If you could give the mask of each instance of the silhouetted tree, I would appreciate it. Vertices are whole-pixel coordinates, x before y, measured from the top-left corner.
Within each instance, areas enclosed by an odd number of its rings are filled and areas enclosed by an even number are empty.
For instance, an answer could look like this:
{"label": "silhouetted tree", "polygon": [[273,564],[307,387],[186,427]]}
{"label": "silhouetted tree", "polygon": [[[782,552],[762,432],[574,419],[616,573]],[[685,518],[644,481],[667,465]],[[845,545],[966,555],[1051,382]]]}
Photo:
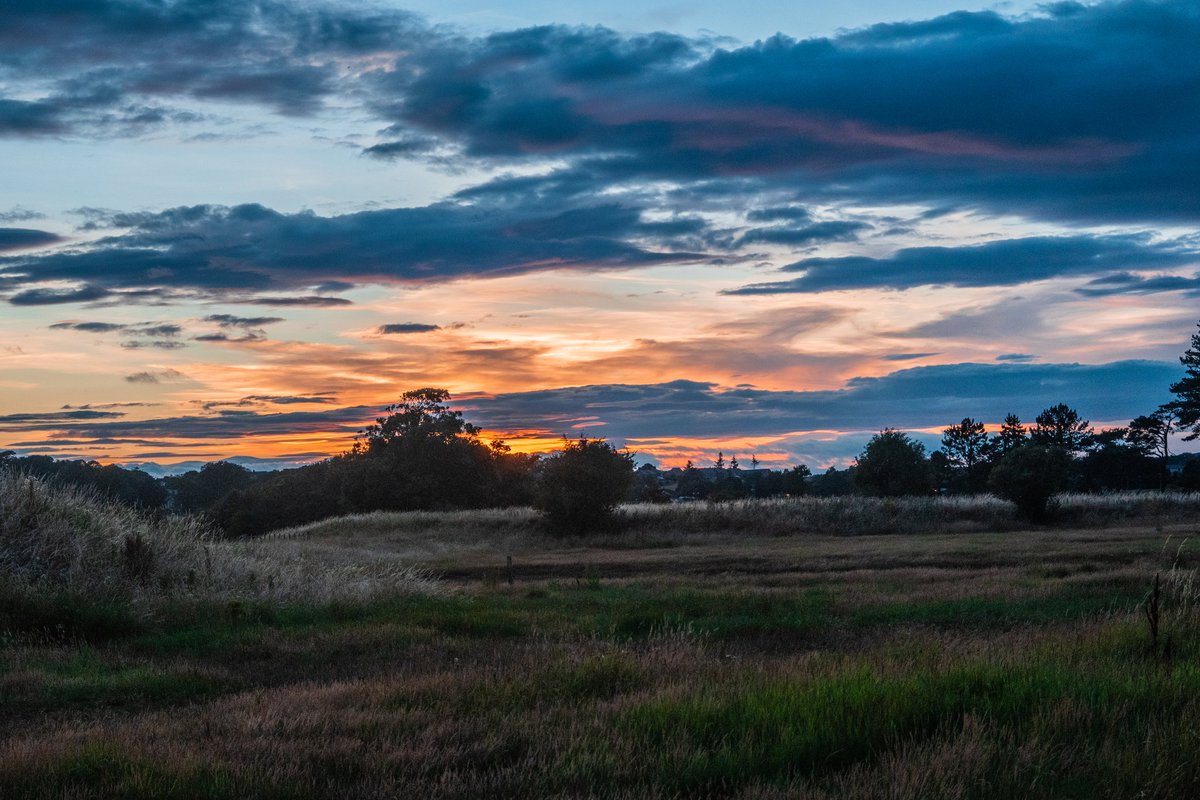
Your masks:
{"label": "silhouetted tree", "polygon": [[832,466],[824,473],[813,477],[810,483],[810,487],[813,494],[822,497],[854,494],[856,490],[856,468],[852,466],[844,470],[839,470]]}
{"label": "silhouetted tree", "polygon": [[935,489],[940,492],[949,488],[954,481],[955,468],[943,450],[934,450],[929,457],[929,464],[931,480]]}
{"label": "silhouetted tree", "polygon": [[743,499],[749,495],[749,488],[741,478],[733,474],[724,474],[713,481],[706,497],[710,502],[722,502]]}
{"label": "silhouetted tree", "polygon": [[1165,488],[1169,475],[1169,459],[1170,453],[1169,440],[1176,421],[1176,410],[1169,404],[1161,407],[1152,414],[1137,417],[1130,422],[1126,435],[1129,445],[1147,458],[1159,459],[1160,465],[1159,488]]}
{"label": "silhouetted tree", "polygon": [[997,495],[1013,502],[1024,517],[1034,521],[1042,521],[1048,517],[1050,500],[1067,486],[1072,457],[1063,448],[1040,445],[1030,445],[1012,450],[1001,459],[992,470],[989,479],[990,486]]}
{"label": "silhouetted tree", "polygon": [[124,468],[117,465],[103,465],[93,460],[56,460],[49,456],[38,455],[19,457],[10,450],[0,465],[61,484],[87,487],[110,499],[147,510],[161,509],[166,503],[168,495],[162,483],[141,470]]}
{"label": "silhouetted tree", "polygon": [[176,509],[187,512],[208,512],[213,510],[233,491],[244,488],[252,483],[259,477],[244,467],[229,461],[205,463],[200,469],[165,478],[164,483],[173,494],[173,504]]}
{"label": "silhouetted tree", "polygon": [[654,465],[648,463],[643,465],[636,470],[630,498],[633,502],[654,503],[667,503],[670,499],[663,487],[659,471]]}
{"label": "silhouetted tree", "polygon": [[708,495],[711,488],[711,483],[697,467],[689,459],[676,486],[675,495],[680,498],[705,499]]}
{"label": "silhouetted tree", "polygon": [[792,496],[801,496],[808,494],[810,487],[809,483],[812,476],[811,470],[805,464],[799,464],[781,473],[780,479],[780,489],[782,493]]}
{"label": "silhouetted tree", "polygon": [[856,460],[856,484],[868,493],[879,496],[894,496],[927,494],[932,490],[928,464],[925,459],[925,450],[923,445],[902,432],[892,429],[885,429],[873,437]]}
{"label": "silhouetted tree", "polygon": [[1179,484],[1181,488],[1190,491],[1200,491],[1200,458],[1191,458],[1184,463],[1179,476]]}
{"label": "silhouetted tree", "polygon": [[1006,416],[999,432],[988,444],[988,459],[994,463],[1011,451],[1028,443],[1028,431],[1018,416],[1011,413]]}
{"label": "silhouetted tree", "polygon": [[477,439],[481,429],[463,420],[462,412],[452,410],[446,404],[452,397],[446,389],[423,388],[402,393],[400,402],[384,408],[388,416],[375,419],[375,423],[362,431],[353,452],[358,453],[388,446],[399,442],[425,440],[448,442],[458,438]]}
{"label": "silhouetted tree", "polygon": [[519,506],[530,505],[533,500],[533,476],[540,460],[539,456],[535,454],[513,453],[510,446],[500,440],[493,440],[488,447],[492,461],[492,467],[495,479],[494,498],[488,505],[502,506]]}
{"label": "silhouetted tree", "polygon": [[941,442],[943,451],[948,462],[959,474],[962,488],[969,492],[974,492],[982,489],[985,477],[983,469],[987,450],[988,438],[984,424],[971,418],[965,418],[958,424],[944,429]]}
{"label": "silhouetted tree", "polygon": [[1168,406],[1177,416],[1178,427],[1191,431],[1184,440],[1193,440],[1200,436],[1200,330],[1192,335],[1190,346],[1179,359],[1185,370],[1184,377],[1170,386],[1170,390],[1176,397]]}
{"label": "silhouetted tree", "polygon": [[634,479],[632,455],[617,449],[604,439],[588,439],[582,437],[576,440],[564,439],[562,450],[546,458],[540,465],[534,507],[543,512],[558,533],[588,531],[610,523],[615,509],[628,495]]}
{"label": "silhouetted tree", "polygon": [[1062,402],[1045,410],[1037,416],[1030,436],[1032,444],[1054,448],[1059,448],[1070,454],[1081,452],[1089,446],[1092,440],[1093,432],[1088,421],[1081,418],[1077,411]]}
{"label": "silhouetted tree", "polygon": [[451,396],[444,389],[422,389],[402,394],[400,403],[388,407],[389,414],[363,430],[349,452],[321,463],[283,472],[228,495],[217,510],[217,518],[228,532],[238,535],[258,534],[277,528],[298,525],[336,515],[381,510],[433,510],[475,508],[532,501],[532,471],[539,461],[533,456],[512,453],[503,442],[483,443],[479,429],[446,405]]}
{"label": "silhouetted tree", "polygon": [[1080,488],[1088,490],[1122,490],[1155,488],[1160,482],[1156,462],[1137,447],[1132,445],[1129,439],[1130,428],[1114,428],[1095,434],[1089,451],[1082,460],[1073,465],[1082,481]]}

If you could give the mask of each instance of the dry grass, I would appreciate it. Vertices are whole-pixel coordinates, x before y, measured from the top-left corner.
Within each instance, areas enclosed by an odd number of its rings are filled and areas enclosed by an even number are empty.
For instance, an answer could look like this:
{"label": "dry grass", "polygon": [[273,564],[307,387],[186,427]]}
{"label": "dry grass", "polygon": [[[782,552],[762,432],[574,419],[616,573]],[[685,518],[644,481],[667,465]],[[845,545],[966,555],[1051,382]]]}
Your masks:
{"label": "dry grass", "polygon": [[[581,536],[549,528],[531,508],[513,508],[450,512],[379,512],[341,517],[268,533],[267,538],[300,539],[318,538],[337,542],[386,541],[421,558],[476,550],[532,547],[548,549],[564,538],[612,547],[654,547],[691,542],[704,537],[756,536],[914,534],[1016,531],[1029,529],[1029,523],[1018,518],[1014,505],[990,495],[967,496],[880,498],[854,496],[751,499],[713,504],[701,501],[672,504],[628,504],[619,508],[613,533]],[[1099,528],[1134,523],[1161,525],[1192,521],[1200,512],[1200,493],[1122,492],[1103,495],[1067,494],[1057,497],[1057,527]]]}
{"label": "dry grass", "polygon": [[[163,563],[187,565],[190,552],[208,553],[261,575],[291,575],[304,592],[247,595],[243,611],[171,605],[154,624],[96,645],[34,630],[0,637],[0,796],[25,798],[676,797],[804,798],[1181,797],[1200,795],[1200,603],[1192,497],[1134,496],[1070,512],[1094,526],[977,531],[989,515],[1004,515],[991,501],[923,501],[861,510],[817,500],[763,507],[634,507],[624,512],[641,520],[630,533],[593,540],[553,538],[524,510],[454,514],[366,515],[286,531],[253,543],[172,543]],[[1174,651],[1151,651],[1140,607],[1156,572],[1162,575],[1162,624]],[[412,565],[440,572],[440,592],[413,593],[372,576]],[[897,508],[925,515],[902,535],[870,528]],[[92,522],[97,542],[120,543],[125,531]],[[345,574],[364,575],[362,589],[330,585]],[[158,523],[127,519],[147,536],[159,536]],[[511,586],[505,557],[514,555]]]}
{"label": "dry grass", "polygon": [[382,592],[430,590],[434,585],[423,573],[393,559],[366,562],[353,558],[329,558],[329,554],[288,542],[223,542],[199,518],[183,516],[148,517],[126,507],[99,499],[94,493],[69,486],[53,486],[41,480],[9,472],[0,472],[0,572],[7,592],[31,595],[65,594],[83,601],[127,603],[148,613],[162,603],[182,600],[227,602],[231,601],[326,602],[337,600],[361,600]]}

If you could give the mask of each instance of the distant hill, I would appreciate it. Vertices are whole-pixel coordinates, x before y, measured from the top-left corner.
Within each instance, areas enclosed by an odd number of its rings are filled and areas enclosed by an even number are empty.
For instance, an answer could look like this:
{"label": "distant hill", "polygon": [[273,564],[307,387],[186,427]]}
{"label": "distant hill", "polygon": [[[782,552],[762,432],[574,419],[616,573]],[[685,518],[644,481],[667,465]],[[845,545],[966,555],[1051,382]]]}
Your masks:
{"label": "distant hill", "polygon": [[[252,471],[271,471],[301,467],[326,458],[326,454],[312,453],[300,458],[261,458],[246,456],[236,456],[221,460],[236,464]],[[205,461],[195,460],[169,464],[162,464],[151,461],[132,461],[119,464],[122,468],[139,470],[157,478],[182,474],[198,470],[212,459]]]}

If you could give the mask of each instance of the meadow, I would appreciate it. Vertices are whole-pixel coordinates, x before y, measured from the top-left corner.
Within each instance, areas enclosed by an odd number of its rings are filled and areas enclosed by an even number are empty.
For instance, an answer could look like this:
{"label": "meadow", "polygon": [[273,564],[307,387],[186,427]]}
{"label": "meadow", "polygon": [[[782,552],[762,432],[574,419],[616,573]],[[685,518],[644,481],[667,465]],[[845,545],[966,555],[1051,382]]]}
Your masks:
{"label": "meadow", "polygon": [[363,515],[282,531],[252,542],[212,540],[198,520],[144,518],[80,494],[10,475],[0,477],[0,796],[29,798],[644,797],[832,798],[1179,797],[1200,795],[1200,591],[1196,495],[1149,494],[1061,498],[1056,525],[1031,528],[993,498],[886,500],[831,498],[623,508],[622,529],[583,538],[548,530],[527,510]]}

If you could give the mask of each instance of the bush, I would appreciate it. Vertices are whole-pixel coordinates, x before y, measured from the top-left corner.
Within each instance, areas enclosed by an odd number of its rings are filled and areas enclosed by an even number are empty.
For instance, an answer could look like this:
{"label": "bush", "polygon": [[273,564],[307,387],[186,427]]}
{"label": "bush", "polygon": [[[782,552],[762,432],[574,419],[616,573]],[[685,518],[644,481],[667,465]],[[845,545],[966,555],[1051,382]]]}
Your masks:
{"label": "bush", "polygon": [[540,469],[535,497],[534,507],[544,513],[550,523],[561,531],[594,529],[612,522],[614,508],[628,496],[634,480],[632,455],[618,450],[605,440],[581,438],[577,440],[565,440],[563,450],[546,459]]}
{"label": "bush", "polygon": [[855,481],[859,487],[869,494],[879,496],[896,496],[929,494],[932,490],[930,469],[925,457],[924,446],[900,431],[885,429],[871,439],[856,461]]}
{"label": "bush", "polygon": [[1023,517],[1033,521],[1044,521],[1048,516],[1051,497],[1067,488],[1071,466],[1071,458],[1063,448],[1037,445],[1030,445],[1015,449],[1006,454],[992,470],[989,481],[990,486],[997,495],[1014,503]]}

